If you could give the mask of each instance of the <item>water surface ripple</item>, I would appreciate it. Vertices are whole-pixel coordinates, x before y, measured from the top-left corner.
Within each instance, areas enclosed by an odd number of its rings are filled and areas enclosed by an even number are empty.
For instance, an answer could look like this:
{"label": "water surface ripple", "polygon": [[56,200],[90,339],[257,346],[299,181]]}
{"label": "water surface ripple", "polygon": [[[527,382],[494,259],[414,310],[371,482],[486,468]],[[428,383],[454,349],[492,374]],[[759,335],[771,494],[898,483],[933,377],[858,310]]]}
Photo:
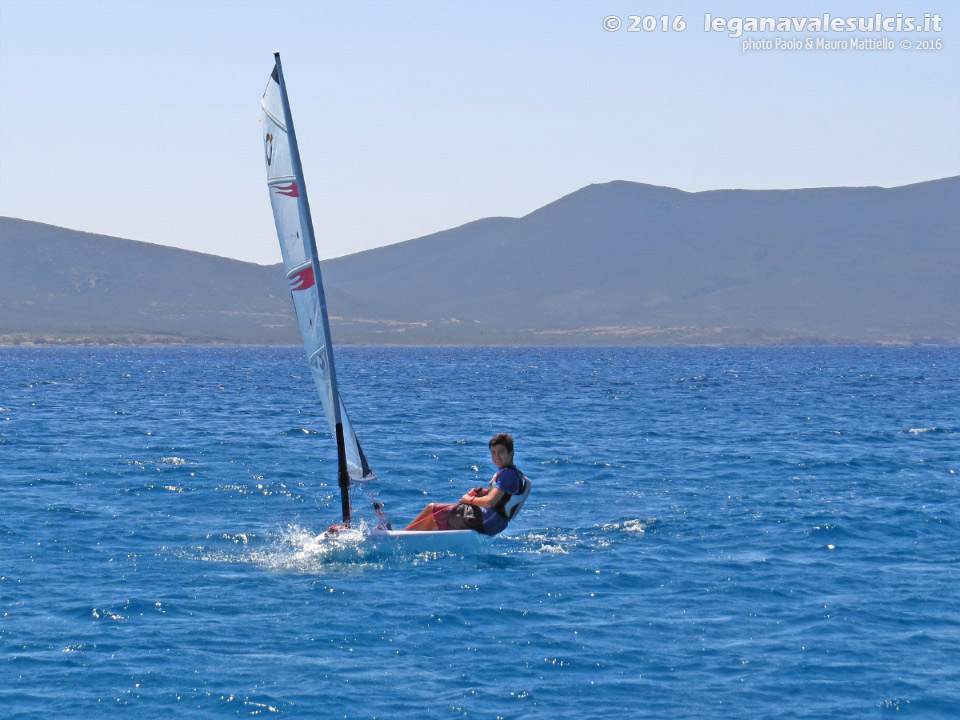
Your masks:
{"label": "water surface ripple", "polygon": [[[960,703],[960,349],[938,347],[860,348],[367,348],[337,352],[345,399],[389,513],[400,526],[430,500],[451,500],[492,473],[485,440],[502,429],[516,435],[518,464],[535,480],[535,495],[507,533],[470,555],[393,555],[346,540],[334,547],[316,538],[338,513],[335,452],[299,348],[0,349],[0,678],[0,704],[5,718],[78,717],[609,718],[955,717]],[[366,504],[357,501],[358,516],[373,521]]]}

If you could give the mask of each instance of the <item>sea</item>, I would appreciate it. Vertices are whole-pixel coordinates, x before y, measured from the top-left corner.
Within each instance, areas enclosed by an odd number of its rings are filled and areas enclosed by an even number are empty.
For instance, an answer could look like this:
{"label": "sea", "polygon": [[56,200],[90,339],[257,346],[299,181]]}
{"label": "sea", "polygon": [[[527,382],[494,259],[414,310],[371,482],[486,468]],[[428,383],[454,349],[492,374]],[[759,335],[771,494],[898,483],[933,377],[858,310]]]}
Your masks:
{"label": "sea", "polygon": [[[514,435],[516,463],[533,481],[531,500],[503,534],[462,552],[406,552],[370,545],[359,532],[331,543],[322,532],[341,518],[335,447],[301,348],[4,348],[0,358],[0,718],[16,718],[507,718],[955,718],[960,716],[960,348],[939,346],[798,347],[492,348],[345,347],[336,352],[342,396],[377,481],[368,488],[399,529],[429,501],[452,501],[493,474],[487,442],[498,431]],[[354,497],[355,529],[377,523],[369,495]]]}

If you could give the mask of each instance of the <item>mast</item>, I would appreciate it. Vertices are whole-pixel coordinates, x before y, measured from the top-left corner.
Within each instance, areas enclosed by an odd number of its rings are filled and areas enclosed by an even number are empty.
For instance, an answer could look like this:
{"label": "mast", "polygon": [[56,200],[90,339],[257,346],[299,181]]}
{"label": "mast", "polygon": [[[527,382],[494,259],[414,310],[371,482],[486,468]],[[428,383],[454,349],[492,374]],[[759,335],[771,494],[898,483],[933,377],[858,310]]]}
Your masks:
{"label": "mast", "polygon": [[275,54],[275,70],[280,90],[285,123],[290,147],[290,156],[294,174],[299,190],[299,209],[301,225],[311,257],[312,268],[316,282],[323,334],[323,347],[321,351],[325,356],[319,360],[326,364],[333,402],[333,412],[338,460],[338,484],[341,494],[341,507],[343,524],[349,526],[351,520],[349,494],[350,479],[348,470],[340,399],[335,368],[328,316],[312,220],[297,141],[279,53]]}

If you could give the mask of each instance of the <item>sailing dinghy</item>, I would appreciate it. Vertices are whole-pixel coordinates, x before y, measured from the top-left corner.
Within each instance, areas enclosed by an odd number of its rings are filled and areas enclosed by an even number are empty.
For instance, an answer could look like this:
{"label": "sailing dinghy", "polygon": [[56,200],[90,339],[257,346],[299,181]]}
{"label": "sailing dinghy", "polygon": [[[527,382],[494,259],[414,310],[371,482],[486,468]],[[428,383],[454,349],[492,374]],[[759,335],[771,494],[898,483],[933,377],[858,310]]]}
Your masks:
{"label": "sailing dinghy", "polygon": [[486,537],[471,530],[437,531],[393,531],[383,509],[374,499],[377,523],[373,529],[351,529],[353,490],[376,479],[365,458],[339,393],[326,304],[313,226],[301,162],[279,53],[275,53],[274,68],[262,99],[263,131],[268,188],[286,273],[308,361],[326,418],[336,440],[342,523],[327,532],[327,537],[359,537],[376,545],[411,552],[462,551],[474,547]]}

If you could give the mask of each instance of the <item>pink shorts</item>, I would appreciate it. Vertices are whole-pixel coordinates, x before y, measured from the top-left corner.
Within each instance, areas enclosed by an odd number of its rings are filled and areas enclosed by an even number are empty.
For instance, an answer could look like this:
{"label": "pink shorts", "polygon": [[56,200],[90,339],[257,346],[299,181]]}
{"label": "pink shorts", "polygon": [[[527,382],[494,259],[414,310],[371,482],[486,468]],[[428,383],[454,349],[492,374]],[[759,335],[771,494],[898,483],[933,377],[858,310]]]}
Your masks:
{"label": "pink shorts", "polygon": [[466,529],[481,530],[483,526],[482,515],[477,508],[461,503],[455,504],[434,504],[434,510],[433,517],[439,530],[443,531],[450,530],[462,530]]}

